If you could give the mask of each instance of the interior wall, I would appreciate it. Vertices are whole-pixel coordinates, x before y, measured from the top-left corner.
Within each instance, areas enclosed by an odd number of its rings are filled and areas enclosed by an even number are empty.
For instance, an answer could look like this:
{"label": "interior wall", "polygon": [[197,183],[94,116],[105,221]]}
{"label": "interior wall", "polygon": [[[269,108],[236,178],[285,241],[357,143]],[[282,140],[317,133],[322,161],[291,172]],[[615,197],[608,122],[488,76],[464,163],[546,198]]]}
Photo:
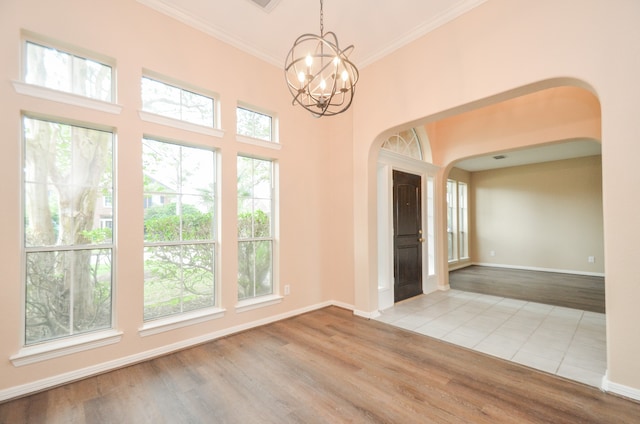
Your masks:
{"label": "interior wall", "polygon": [[[600,156],[589,157],[498,169],[471,173],[472,187],[472,261],[478,264],[588,274],[604,275],[604,254],[602,200],[602,173]],[[595,259],[592,264],[587,260],[591,255]]]}
{"label": "interior wall", "polygon": [[[36,389],[136,361],[193,343],[323,305],[336,297],[346,305],[353,301],[352,180],[352,119],[349,113],[330,121],[314,119],[308,112],[293,106],[280,69],[131,0],[114,0],[109,2],[16,0],[2,0],[0,6],[0,128],[2,151],[0,162],[3,205],[0,226],[0,254],[2,258],[0,342],[0,400]],[[23,277],[21,249],[21,114],[25,112],[111,128],[117,133],[117,240],[114,288],[114,328],[124,334],[118,343],[18,367],[8,359],[20,351],[23,341]],[[218,247],[220,252],[219,307],[225,309],[224,317],[141,338],[143,295],[143,218],[141,140],[144,134],[217,150],[221,159],[220,182],[221,223]],[[274,290],[282,294],[285,283],[292,291],[280,303],[244,312],[236,311],[237,296],[236,157],[239,153],[275,159],[279,167],[279,277]],[[18,94],[11,82],[21,80],[22,29],[114,59],[117,76],[117,103],[122,106],[122,113],[112,114]],[[140,80],[143,69],[219,94],[222,138],[213,137],[142,121],[137,113],[141,107]],[[240,101],[278,114],[280,150],[238,142],[235,136],[235,108]]]}
{"label": "interior wall", "polygon": [[[589,134],[580,134],[576,127],[590,125],[580,119],[560,129],[571,135],[559,138],[538,137],[533,129],[524,139],[498,135],[487,139],[472,136],[440,143],[430,133],[435,164],[442,167],[436,196],[443,202],[443,181],[454,161],[477,155],[582,136],[602,141],[602,166],[605,268],[607,272],[606,287],[608,369],[602,388],[640,399],[640,369],[637,365],[640,343],[634,323],[640,320],[636,299],[640,298],[640,287],[637,283],[637,259],[640,255],[640,245],[634,241],[640,236],[640,222],[637,218],[638,198],[629,194],[629,187],[640,186],[640,173],[636,163],[640,153],[640,122],[637,118],[637,100],[640,96],[640,61],[640,45],[628,41],[640,38],[640,28],[636,21],[640,13],[640,3],[633,0],[617,0],[614,5],[597,0],[578,2],[491,0],[362,70],[354,113],[354,217],[355,307],[364,312],[374,311],[376,306],[377,263],[373,260],[377,245],[375,202],[375,156],[384,131],[407,122],[434,122],[551,87],[570,86],[585,88],[595,95],[601,118],[595,120]],[[447,260],[440,255],[438,263],[441,286],[446,287]],[[446,238],[439,232],[438,250],[446,253]],[[437,228],[446,228],[440,217]],[[442,202],[438,213],[444,213]],[[436,136],[443,130],[436,127]]]}

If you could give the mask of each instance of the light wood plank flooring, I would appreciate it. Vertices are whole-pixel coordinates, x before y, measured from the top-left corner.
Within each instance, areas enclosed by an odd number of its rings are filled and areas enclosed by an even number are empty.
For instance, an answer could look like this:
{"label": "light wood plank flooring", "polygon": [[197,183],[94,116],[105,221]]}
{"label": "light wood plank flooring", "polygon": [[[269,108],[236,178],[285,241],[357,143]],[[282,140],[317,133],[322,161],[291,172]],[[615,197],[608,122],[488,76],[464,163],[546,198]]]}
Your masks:
{"label": "light wood plank flooring", "polygon": [[603,277],[547,272],[500,268],[483,266],[472,266],[449,272],[450,287],[454,289],[546,304],[600,313],[605,313],[605,286]]}
{"label": "light wood plank flooring", "polygon": [[604,393],[596,389],[382,323],[355,317],[351,311],[330,307],[261,327],[129,367],[70,384],[0,405],[0,423],[345,423],[579,423],[639,423],[640,404]]}

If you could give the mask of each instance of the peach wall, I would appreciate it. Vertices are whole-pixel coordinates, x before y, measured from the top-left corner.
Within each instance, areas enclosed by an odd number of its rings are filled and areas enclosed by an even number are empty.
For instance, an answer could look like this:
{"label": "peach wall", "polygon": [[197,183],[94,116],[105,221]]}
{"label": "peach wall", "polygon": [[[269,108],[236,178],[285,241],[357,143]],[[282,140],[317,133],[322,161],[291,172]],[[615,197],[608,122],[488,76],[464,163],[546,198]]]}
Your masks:
{"label": "peach wall", "polygon": [[[2,259],[0,341],[0,397],[46,385],[58,376],[98,366],[113,366],[190,340],[317,307],[337,297],[345,306],[353,302],[352,267],[353,235],[350,218],[352,183],[351,116],[346,114],[329,125],[292,106],[281,70],[186,26],[131,0],[100,2],[73,0],[46,2],[35,0],[5,0],[0,3],[0,127],[3,153],[0,157],[3,205],[0,223],[0,255]],[[113,127],[117,134],[118,205],[116,275],[114,295],[115,328],[124,332],[122,341],[116,344],[26,366],[14,367],[8,358],[18,352],[22,345],[22,298],[20,190],[21,111]],[[143,281],[142,249],[143,235],[141,140],[143,135],[158,136],[217,149],[221,156],[220,306],[227,310],[222,318],[143,338],[137,334],[142,325]],[[236,157],[238,153],[277,159],[279,166],[279,268],[280,280],[276,290],[281,292],[284,284],[291,285],[291,293],[279,304],[241,313],[235,312],[236,297]],[[114,115],[17,94],[10,83],[21,78],[21,33],[23,29],[113,58],[116,62],[118,89],[117,102],[124,108],[120,114]],[[141,121],[137,115],[140,108],[140,78],[144,68],[219,94],[223,137],[215,138]],[[235,138],[235,108],[238,100],[278,113],[281,151],[237,142]]]}
{"label": "peach wall", "polygon": [[[632,40],[640,40],[640,27],[636,24],[640,11],[640,3],[633,0],[604,1],[588,0],[579,2],[491,0],[363,70],[354,112],[354,238],[360,242],[355,245],[355,308],[366,313],[376,310],[375,156],[383,131],[411,122],[432,122],[500,101],[554,86],[576,85],[593,90],[601,105],[605,265],[607,290],[607,321],[608,371],[605,387],[640,399],[640,339],[638,331],[640,288],[636,265],[640,247],[635,241],[640,235],[639,200],[632,194],[640,182],[636,161],[640,154],[640,119],[636,116],[639,95],[640,45]],[[441,146],[441,165],[447,167],[451,162],[470,155],[512,148],[511,140],[503,139],[491,146],[477,146],[471,139],[458,146]],[[439,255],[439,275],[444,280],[446,261]],[[440,251],[446,249],[441,232]],[[442,218],[437,223],[442,232]],[[440,182],[447,173],[443,169]]]}

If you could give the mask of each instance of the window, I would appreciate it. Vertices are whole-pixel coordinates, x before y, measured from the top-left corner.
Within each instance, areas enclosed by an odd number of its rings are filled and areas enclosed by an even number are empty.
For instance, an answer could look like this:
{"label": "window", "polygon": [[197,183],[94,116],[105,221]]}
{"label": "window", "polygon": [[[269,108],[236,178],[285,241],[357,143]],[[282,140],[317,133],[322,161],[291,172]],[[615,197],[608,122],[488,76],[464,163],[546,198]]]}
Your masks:
{"label": "window", "polygon": [[106,64],[95,61],[91,59],[79,56],[51,47],[27,41],[25,51],[25,71],[24,80],[27,84],[31,84],[107,102],[113,102],[113,75],[112,67]]}
{"label": "window", "polygon": [[215,305],[215,226],[216,221],[215,156],[213,151],[148,139],[143,139],[144,207],[144,319],[148,320],[182,313]]}
{"label": "window", "polygon": [[238,204],[238,300],[248,299],[266,295],[273,294],[273,236],[274,182],[272,161],[239,156],[237,160]]}
{"label": "window", "polygon": [[273,128],[272,124],[273,120],[272,116],[254,111],[243,107],[237,107],[237,134],[270,142],[273,141]]}
{"label": "window", "polygon": [[170,118],[195,124],[213,128],[215,123],[214,118],[214,99],[210,97],[187,90],[146,77],[142,77],[142,107],[144,111]]}
{"label": "window", "polygon": [[23,116],[24,147],[23,182],[24,209],[25,299],[25,341],[26,345],[112,327],[112,274],[113,242],[111,227],[102,226],[99,213],[106,213],[113,221],[113,210],[102,205],[102,196],[113,196],[113,153],[114,135],[109,132]]}
{"label": "window", "polygon": [[420,141],[416,132],[414,129],[409,129],[393,135],[383,142],[382,147],[383,149],[420,160],[422,160],[422,151]]}
{"label": "window", "polygon": [[458,222],[459,240],[459,258],[464,259],[469,257],[468,240],[469,236],[468,231],[468,195],[467,184],[463,182],[458,182],[458,206],[459,218]]}
{"label": "window", "polygon": [[447,200],[447,223],[448,245],[448,260],[453,261],[458,259],[457,252],[457,209],[457,193],[456,189],[457,189],[456,181],[452,180],[447,180],[447,192],[446,196]]}
{"label": "window", "polygon": [[451,180],[447,180],[447,207],[448,259],[450,262],[469,258],[469,245],[468,204],[468,187],[467,183]]}

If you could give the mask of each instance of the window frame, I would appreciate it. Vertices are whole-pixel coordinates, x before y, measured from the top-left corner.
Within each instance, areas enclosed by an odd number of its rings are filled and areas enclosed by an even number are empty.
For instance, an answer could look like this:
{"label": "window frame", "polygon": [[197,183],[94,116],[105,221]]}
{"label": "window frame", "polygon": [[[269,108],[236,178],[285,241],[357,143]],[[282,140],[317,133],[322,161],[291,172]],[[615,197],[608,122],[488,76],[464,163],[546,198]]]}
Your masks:
{"label": "window frame", "polygon": [[[28,86],[60,93],[85,99],[91,102],[97,102],[116,105],[117,101],[117,74],[116,61],[110,57],[79,47],[47,37],[41,36],[32,32],[22,30],[22,53],[23,59],[21,62],[21,82]],[[110,68],[110,85],[109,94],[110,100],[104,100],[84,95],[73,91],[62,90],[38,84],[27,82],[27,68],[28,55],[27,51],[29,43],[41,47],[51,49],[70,56],[97,63]]]}
{"label": "window frame", "polygon": [[[263,108],[251,105],[251,104],[243,102],[238,102],[235,109],[236,115],[235,125],[236,141],[242,143],[264,147],[276,150],[280,150],[281,146],[279,142],[279,123],[278,114]],[[251,136],[247,135],[239,134],[238,129],[239,129],[238,122],[238,109],[242,109],[257,114],[267,116],[271,118],[271,133],[269,141]]]}
{"label": "window frame", "polygon": [[[271,237],[240,237],[236,231],[237,241],[237,246],[242,242],[270,241],[271,245],[271,293],[240,299],[236,296],[236,312],[242,312],[279,303],[284,299],[279,292],[279,269],[278,232],[279,226],[278,209],[278,180],[279,176],[278,159],[258,156],[251,154],[238,152],[236,156],[236,163],[239,158],[264,161],[269,162],[271,166],[271,188],[270,186],[271,203],[270,207],[271,213],[270,225]],[[240,196],[236,194],[236,204],[240,200]],[[239,283],[236,278],[236,294]],[[236,223],[238,223],[238,213],[236,213]],[[238,169],[236,169],[236,178],[238,175]]]}
{"label": "window frame", "polygon": [[[144,69],[140,78],[140,105],[139,116],[144,121],[156,123],[189,131],[222,138],[225,134],[220,128],[220,107],[219,94],[209,90],[166,76],[150,70]],[[181,96],[183,92],[195,94],[212,100],[212,121],[211,125],[206,125],[201,123],[197,123],[178,118],[160,114],[144,109],[143,93],[142,89],[143,79],[148,79],[180,90]]]}
{"label": "window frame", "polygon": [[[143,239],[143,247],[146,252],[147,247],[164,246],[182,246],[212,244],[213,276],[213,301],[211,305],[199,308],[146,318],[143,304],[142,308],[143,324],[139,331],[141,336],[146,336],[221,317],[223,316],[224,309],[220,308],[220,249],[219,236],[221,223],[219,206],[220,202],[219,189],[220,155],[217,149],[207,146],[196,145],[188,143],[144,134],[141,140],[142,144],[146,140],[174,145],[180,148],[197,149],[212,153],[212,191],[213,203],[212,207],[214,218],[211,224],[212,230],[211,238],[206,240],[188,240],[149,242]],[[185,196],[184,191],[162,194],[162,198],[170,196]],[[147,199],[154,195],[145,191],[143,186],[143,203],[147,205]],[[144,288],[146,281],[143,281],[143,299],[144,297]],[[145,171],[143,164],[142,169],[144,177]],[[144,161],[144,153],[140,157]],[[144,260],[142,266],[144,270]]]}
{"label": "window frame", "polygon": [[[122,332],[115,330],[116,311],[115,304],[117,256],[117,169],[116,165],[117,155],[117,133],[115,128],[91,123],[80,122],[59,117],[43,116],[35,113],[23,112],[21,116],[21,164],[26,169],[26,148],[25,119],[28,119],[107,133],[111,134],[111,196],[112,200],[111,213],[112,230],[110,242],[64,245],[28,246],[26,240],[26,206],[27,194],[26,186],[27,182],[25,172],[21,173],[20,183],[21,207],[21,223],[20,227],[21,241],[21,282],[23,291],[22,306],[22,348],[19,353],[9,358],[17,366],[38,362],[54,357],[63,356],[79,350],[84,350],[119,342]],[[108,326],[88,330],[27,343],[27,312],[26,305],[27,299],[28,265],[27,257],[29,253],[56,252],[74,252],[88,250],[110,250],[111,267],[110,272],[110,321]],[[102,228],[102,218],[95,209],[94,218],[98,220],[99,224],[96,229]],[[102,205],[102,195],[97,195],[96,200],[96,206]]]}

